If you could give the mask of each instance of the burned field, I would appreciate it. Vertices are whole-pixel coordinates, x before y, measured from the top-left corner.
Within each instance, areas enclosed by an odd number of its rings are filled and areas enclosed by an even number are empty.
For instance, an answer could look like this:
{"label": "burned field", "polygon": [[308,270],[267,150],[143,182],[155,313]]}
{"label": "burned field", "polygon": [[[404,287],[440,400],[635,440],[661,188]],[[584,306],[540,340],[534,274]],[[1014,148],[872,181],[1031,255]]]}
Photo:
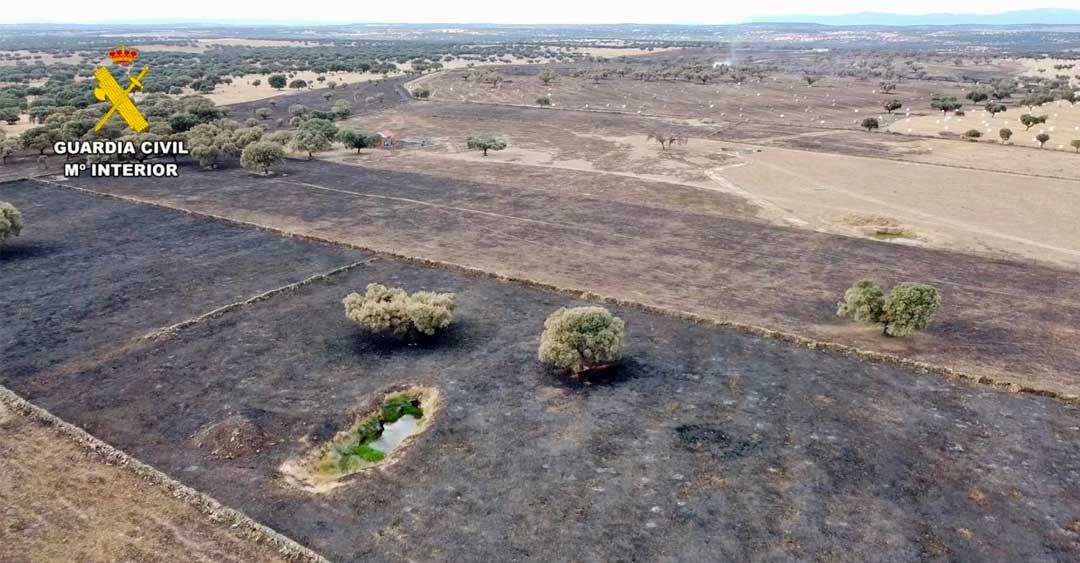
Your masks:
{"label": "burned field", "polygon": [[[832,77],[808,85],[804,77],[814,73],[807,67],[805,74],[786,72],[763,78],[738,82],[713,76],[709,83],[632,78],[633,73],[594,79],[587,75],[575,76],[574,69],[560,68],[555,71],[557,77],[549,83],[541,82],[538,67],[509,67],[498,70],[506,79],[496,86],[468,78],[469,70],[452,70],[418,80],[430,89],[432,98],[442,103],[479,103],[537,107],[536,99],[547,96],[555,109],[611,113],[629,117],[652,116],[689,119],[701,123],[753,128],[764,125],[787,129],[858,129],[860,121],[866,116],[876,116],[892,121],[909,112],[913,115],[935,115],[926,102],[936,93],[963,97],[962,84],[954,78],[906,81],[888,92],[881,91],[878,80]],[[895,115],[886,113],[882,105],[888,100],[898,100],[905,108]],[[625,68],[641,71],[650,67],[631,64]],[[989,75],[999,78],[1008,74],[999,69]],[[786,64],[796,64],[787,57],[782,57]]]}
{"label": "burned field", "polygon": [[408,92],[401,87],[407,80],[406,76],[373,81],[351,84],[333,89],[316,89],[230,105],[228,114],[234,119],[245,119],[254,116],[257,109],[266,108],[270,110],[267,120],[272,123],[279,119],[287,121],[292,117],[288,110],[291,105],[302,104],[311,110],[329,111],[333,103],[339,100],[345,100],[351,104],[353,113],[361,114],[379,110],[409,100]]}
{"label": "burned field", "polygon": [[[683,312],[718,321],[759,326],[946,366],[991,381],[1045,393],[1076,396],[1075,366],[1080,364],[1080,346],[1075,328],[1080,322],[1080,286],[1073,271],[1017,261],[926,249],[775,226],[747,218],[745,200],[724,193],[711,194],[711,204],[692,208],[635,203],[572,189],[549,190],[517,185],[459,181],[442,177],[313,162],[289,161],[276,178],[257,178],[236,169],[204,172],[188,167],[179,178],[150,183],[133,180],[69,180],[88,189],[125,196],[401,255],[458,265],[565,288],[588,291],[626,301]],[[879,328],[852,325],[835,319],[835,303],[850,284],[866,276],[889,284],[916,279],[940,287],[948,305],[926,334],[905,340],[881,338]],[[680,187],[654,182],[654,191],[680,194]],[[619,178],[597,177],[596,182],[620,182]]]}
{"label": "burned field", "polygon": [[[16,374],[4,369],[2,384],[157,468],[311,547],[334,561],[575,560],[579,561],[780,560],[1072,561],[1079,556],[1080,411],[1060,401],[949,380],[630,309],[612,308],[628,324],[627,357],[617,370],[588,384],[551,373],[535,361],[542,319],[555,308],[576,302],[566,295],[303,241],[180,213],[26,182],[0,185],[0,195],[25,207],[43,233],[19,244],[94,245],[69,225],[110,221],[114,251],[80,254],[81,272],[96,273],[97,295],[125,294],[105,309],[67,319],[64,348],[70,369],[47,378],[35,377],[35,361]],[[443,406],[396,464],[363,473],[328,494],[309,493],[290,486],[278,469],[348,424],[356,410],[403,384],[438,389]],[[456,323],[441,336],[411,344],[366,335],[344,318],[340,299],[371,282],[458,293]],[[80,277],[62,270],[74,250],[24,251],[4,263],[4,295],[59,295],[77,290]],[[141,329],[174,324],[217,307],[352,262],[360,265],[181,328],[169,337],[140,341]],[[34,319],[63,318],[73,305],[62,299],[33,299],[3,327],[5,342],[35,334]],[[211,266],[185,279],[191,294],[149,283],[132,283],[141,271],[162,273],[178,264],[200,268],[187,254],[192,248],[204,253]],[[202,438],[221,425],[242,431],[224,456]],[[99,332],[111,336],[116,351],[76,364],[71,357],[100,349]],[[40,356],[61,338],[20,347],[19,356]],[[210,190],[204,185],[168,188],[196,202]],[[284,187],[259,184],[263,198],[290,202]],[[137,331],[109,327],[141,316]],[[9,268],[57,274],[7,276]],[[239,179],[230,189],[237,200],[245,200]],[[288,171],[290,181],[305,173],[299,163]],[[242,219],[262,218],[264,212],[248,209]],[[295,222],[319,216],[308,209]],[[472,205],[495,199],[483,192]],[[157,302],[156,313],[139,308]]]}
{"label": "burned field", "polygon": [[330,246],[308,244],[251,230],[222,230],[218,224],[169,211],[59,190],[28,181],[0,184],[0,199],[16,204],[32,228],[0,247],[3,271],[0,286],[2,315],[9,321],[0,330],[0,360],[5,378],[45,377],[54,369],[64,372],[71,361],[77,365],[115,353],[127,343],[158,329],[325,271],[343,267],[356,260],[355,253]]}

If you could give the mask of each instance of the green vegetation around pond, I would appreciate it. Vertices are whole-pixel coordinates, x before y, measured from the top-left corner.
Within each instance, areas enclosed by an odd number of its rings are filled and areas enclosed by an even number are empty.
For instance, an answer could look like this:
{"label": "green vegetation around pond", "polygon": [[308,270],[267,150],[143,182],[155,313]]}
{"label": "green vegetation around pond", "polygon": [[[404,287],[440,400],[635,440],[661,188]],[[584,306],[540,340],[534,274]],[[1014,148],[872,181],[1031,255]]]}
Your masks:
{"label": "green vegetation around pond", "polygon": [[424,415],[419,397],[404,392],[387,397],[378,413],[361,420],[346,433],[339,437],[318,463],[318,467],[325,473],[344,475],[357,471],[382,460],[418,429],[417,423]]}

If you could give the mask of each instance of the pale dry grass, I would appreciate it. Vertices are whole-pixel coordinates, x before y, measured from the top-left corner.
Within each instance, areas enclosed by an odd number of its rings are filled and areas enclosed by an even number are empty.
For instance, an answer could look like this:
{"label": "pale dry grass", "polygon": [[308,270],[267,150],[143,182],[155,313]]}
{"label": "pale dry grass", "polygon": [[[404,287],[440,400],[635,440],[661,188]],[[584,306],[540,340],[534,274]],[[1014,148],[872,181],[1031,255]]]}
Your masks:
{"label": "pale dry grass", "polygon": [[1074,266],[1080,265],[1080,183],[1070,180],[1028,177],[1020,175],[768,147],[761,152],[739,151],[739,156],[747,160],[746,166],[725,168],[715,175],[792,213],[814,228],[841,233],[853,227],[846,218],[854,214],[883,215],[893,220],[887,225],[918,233],[921,243],[941,248],[1002,254]]}
{"label": "pale dry grass", "polygon": [[14,413],[0,401],[0,511],[3,515],[3,528],[0,532],[0,560],[33,562],[80,561],[88,563],[122,561],[219,561],[225,563],[251,561],[282,562],[289,560],[272,545],[243,537],[243,532],[217,523],[184,500],[173,496],[114,460],[108,460],[61,434],[58,430],[28,416]]}
{"label": "pale dry grass", "polygon": [[[644,135],[619,134],[609,130],[567,130],[563,123],[541,119],[549,110],[535,110],[536,120],[513,119],[488,121],[395,108],[353,120],[361,128],[390,128],[406,136],[431,140],[433,146],[409,150],[408,169],[414,169],[420,156],[430,161],[430,173],[455,175],[457,168],[439,162],[468,162],[471,166],[504,165],[589,172],[663,182],[739,196],[756,207],[756,218],[779,224],[854,236],[880,238],[878,226],[907,234],[890,242],[1028,258],[1071,266],[1080,265],[1080,185],[1073,154],[933,139],[905,140],[898,136],[841,131],[837,133],[888,147],[897,160],[767,147],[697,138],[664,152]],[[463,146],[467,134],[495,134],[507,140],[509,148],[484,156]],[[342,162],[394,168],[398,162],[383,150],[361,158],[343,150],[326,157]],[[887,217],[881,224],[851,224],[851,215]],[[1054,170],[1073,173],[1063,178],[1032,178],[1024,173],[1052,175]],[[995,171],[967,169],[995,162]],[[1034,156],[1047,159],[1044,168]]]}
{"label": "pale dry grass", "polygon": [[32,127],[36,126],[36,124],[30,122],[30,116],[26,113],[22,113],[18,122],[12,125],[10,125],[5,122],[0,122],[0,129],[8,138],[13,137]]}
{"label": "pale dry grass", "polygon": [[[1051,138],[1045,145],[1046,149],[1075,151],[1070,145],[1070,141],[1080,139],[1080,105],[1061,100],[1033,108],[1023,106],[1010,108],[1005,112],[992,116],[981,107],[968,109],[963,116],[937,114],[920,116],[900,117],[886,127],[887,131],[906,134],[939,136],[944,134],[961,135],[973,128],[983,133],[978,142],[1000,142],[999,130],[1008,127],[1013,133],[1009,143],[1020,146],[1040,147],[1035,136],[1041,133],[1049,134]],[[1030,113],[1037,116],[1048,115],[1047,122],[1033,127],[1028,131],[1020,121],[1021,115]]]}
{"label": "pale dry grass", "polygon": [[[268,79],[271,74],[249,74],[233,79],[232,84],[218,84],[213,93],[198,93],[186,87],[184,94],[197,94],[207,97],[219,105],[227,105],[272,98],[298,91],[287,87],[279,91],[269,86]],[[316,79],[319,73],[308,71],[296,72],[293,77],[287,80],[302,79],[315,85],[313,89],[327,89],[326,82],[335,81],[339,86],[346,83],[351,84],[383,79],[383,74],[347,72],[325,73],[326,81],[320,83]],[[250,83],[257,78],[262,81],[258,87]]]}
{"label": "pale dry grass", "polygon": [[[1044,78],[1053,78],[1059,74],[1065,74],[1072,77],[1070,82],[1074,85],[1080,85],[1080,80],[1075,77],[1080,74],[1080,60],[1045,58],[1036,59],[1032,58],[1010,59],[1021,66],[1021,75],[1026,76]],[[1054,68],[1054,66],[1059,64],[1074,65],[1073,68],[1060,70]]]}

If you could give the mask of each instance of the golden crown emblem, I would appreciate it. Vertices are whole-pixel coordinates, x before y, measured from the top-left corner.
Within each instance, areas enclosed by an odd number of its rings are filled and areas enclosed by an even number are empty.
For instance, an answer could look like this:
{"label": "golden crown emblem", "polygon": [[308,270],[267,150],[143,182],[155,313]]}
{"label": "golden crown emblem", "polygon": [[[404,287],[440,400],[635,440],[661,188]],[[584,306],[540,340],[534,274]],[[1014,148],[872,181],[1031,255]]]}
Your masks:
{"label": "golden crown emblem", "polygon": [[138,56],[138,52],[134,50],[125,48],[125,45],[121,44],[120,48],[109,51],[108,56],[115,64],[122,65],[130,65]]}

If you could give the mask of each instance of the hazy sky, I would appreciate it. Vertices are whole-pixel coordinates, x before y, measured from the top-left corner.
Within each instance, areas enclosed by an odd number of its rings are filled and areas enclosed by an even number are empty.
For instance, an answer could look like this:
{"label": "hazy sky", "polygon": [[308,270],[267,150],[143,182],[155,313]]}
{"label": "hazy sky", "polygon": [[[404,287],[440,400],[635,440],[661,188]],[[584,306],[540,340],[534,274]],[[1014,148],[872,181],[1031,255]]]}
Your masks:
{"label": "hazy sky", "polygon": [[[127,20],[145,21],[150,20],[291,20],[340,22],[555,23],[736,23],[752,17],[798,14],[821,15],[874,11],[913,14],[948,12],[955,13],[987,13],[1036,8],[1080,8],[1080,0],[953,0],[945,4],[939,0],[820,0],[813,2],[793,2],[789,0],[620,0],[549,0],[538,2],[515,0],[500,3],[435,0],[397,0],[391,1],[321,0],[311,3],[276,3],[245,0],[200,0],[121,2],[98,2],[83,0],[52,0],[41,2],[15,0],[8,2],[3,23],[43,22],[58,23],[86,23]],[[115,11],[120,4],[132,7],[130,12],[122,14]]]}

